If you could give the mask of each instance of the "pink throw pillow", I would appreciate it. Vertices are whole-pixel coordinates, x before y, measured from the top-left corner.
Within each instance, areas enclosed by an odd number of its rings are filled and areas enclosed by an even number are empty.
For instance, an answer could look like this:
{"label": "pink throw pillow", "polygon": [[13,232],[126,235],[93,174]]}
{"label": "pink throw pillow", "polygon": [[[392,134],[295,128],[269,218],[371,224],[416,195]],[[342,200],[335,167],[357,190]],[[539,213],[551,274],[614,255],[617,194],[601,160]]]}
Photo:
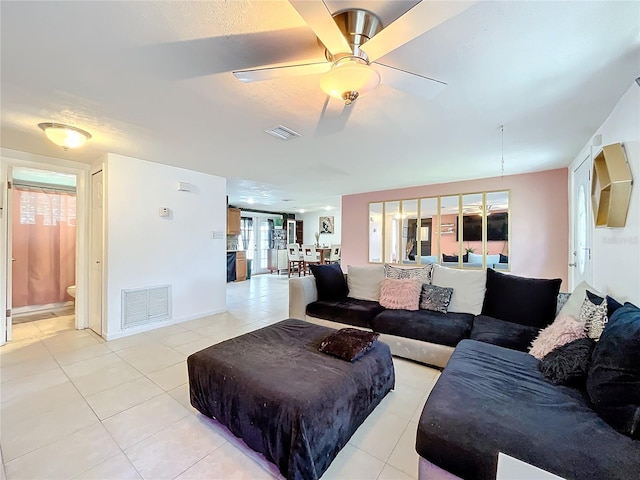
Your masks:
{"label": "pink throw pillow", "polygon": [[554,349],[578,339],[586,337],[585,325],[574,317],[569,315],[564,315],[555,319],[553,323],[542,330],[540,332],[536,339],[532,342],[529,354],[540,360]]}
{"label": "pink throw pillow", "polygon": [[382,283],[380,297],[380,305],[386,308],[392,309],[418,310],[422,285],[421,279],[397,279],[385,278]]}

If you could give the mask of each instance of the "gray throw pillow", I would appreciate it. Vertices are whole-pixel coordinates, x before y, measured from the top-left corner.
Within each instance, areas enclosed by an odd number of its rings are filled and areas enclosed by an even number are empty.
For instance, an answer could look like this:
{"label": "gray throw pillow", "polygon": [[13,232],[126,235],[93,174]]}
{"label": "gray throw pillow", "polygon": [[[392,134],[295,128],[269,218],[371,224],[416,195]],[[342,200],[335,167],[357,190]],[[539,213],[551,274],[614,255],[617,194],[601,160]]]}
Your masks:
{"label": "gray throw pillow", "polygon": [[453,288],[435,286],[435,285],[424,284],[423,283],[419,308],[421,309],[435,311],[443,313],[447,313],[453,292]]}
{"label": "gray throw pillow", "polygon": [[402,268],[384,264],[385,278],[398,279],[420,279],[424,285],[431,283],[433,264],[429,264],[423,267]]}
{"label": "gray throw pillow", "polygon": [[584,322],[587,335],[588,338],[598,341],[608,320],[607,315],[607,302],[605,298],[601,300],[600,304],[594,303],[587,295],[583,302],[580,311],[580,321]]}

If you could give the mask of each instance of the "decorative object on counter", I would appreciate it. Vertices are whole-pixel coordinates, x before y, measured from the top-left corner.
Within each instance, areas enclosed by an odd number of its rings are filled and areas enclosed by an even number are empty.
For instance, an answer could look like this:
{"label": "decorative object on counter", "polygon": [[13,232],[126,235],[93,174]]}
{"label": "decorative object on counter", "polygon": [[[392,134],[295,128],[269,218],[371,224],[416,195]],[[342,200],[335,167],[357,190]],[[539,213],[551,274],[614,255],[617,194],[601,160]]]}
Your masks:
{"label": "decorative object on counter", "polygon": [[315,232],[314,237],[315,235],[316,245],[317,246],[319,246],[319,232]]}
{"label": "decorative object on counter", "polygon": [[334,216],[321,216],[319,219],[319,225],[320,233],[333,234],[334,232]]}

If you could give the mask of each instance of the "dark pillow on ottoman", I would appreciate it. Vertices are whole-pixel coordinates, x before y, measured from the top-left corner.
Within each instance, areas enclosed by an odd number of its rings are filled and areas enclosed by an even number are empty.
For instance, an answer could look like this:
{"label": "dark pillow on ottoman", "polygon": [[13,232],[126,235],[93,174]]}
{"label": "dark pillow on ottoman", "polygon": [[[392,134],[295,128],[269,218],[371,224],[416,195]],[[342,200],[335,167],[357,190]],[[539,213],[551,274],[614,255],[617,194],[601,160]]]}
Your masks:
{"label": "dark pillow on ottoman", "polygon": [[352,362],[364,355],[373,345],[379,336],[378,333],[351,328],[345,328],[332,333],[324,338],[318,351],[332,355],[347,361]]}
{"label": "dark pillow on ottoman", "polygon": [[587,391],[597,413],[608,423],[619,432],[637,439],[640,438],[640,309],[629,302],[617,309],[606,326],[593,352],[587,379]]}
{"label": "dark pillow on ottoman", "polygon": [[457,255],[450,255],[442,254],[443,262],[458,262],[459,258]]}
{"label": "dark pillow on ottoman", "polygon": [[348,293],[348,287],[341,268],[339,264],[335,263],[326,265],[310,265],[310,268],[315,278],[318,295],[318,300],[330,301],[341,300],[347,297]]}
{"label": "dark pillow on ottoman", "polygon": [[557,297],[562,279],[541,279],[521,277],[500,273],[488,267],[487,272],[486,290],[482,314],[514,323],[531,326],[542,329],[554,321],[555,316]]}
{"label": "dark pillow on ottoman", "polygon": [[581,338],[561,346],[553,350],[545,356],[539,363],[538,367],[545,377],[549,379],[552,383],[564,385],[582,384],[586,380],[592,352],[595,345],[595,341],[589,338]]}

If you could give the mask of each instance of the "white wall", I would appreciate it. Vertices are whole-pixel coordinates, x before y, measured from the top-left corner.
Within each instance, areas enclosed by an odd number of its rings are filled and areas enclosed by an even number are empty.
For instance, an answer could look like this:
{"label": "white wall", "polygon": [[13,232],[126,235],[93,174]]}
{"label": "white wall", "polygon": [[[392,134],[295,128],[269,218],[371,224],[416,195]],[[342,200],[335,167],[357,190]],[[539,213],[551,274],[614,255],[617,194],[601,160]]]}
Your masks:
{"label": "white wall", "polygon": [[320,245],[341,244],[341,213],[340,209],[334,209],[329,211],[323,210],[319,212],[310,212],[302,214],[296,214],[296,220],[303,220],[303,240],[305,244],[311,244],[315,243],[315,233],[320,231],[319,224],[319,220],[321,216],[334,216],[334,234],[321,234],[319,240]]}
{"label": "white wall", "polygon": [[[609,293],[618,300],[630,301],[640,306],[640,87],[634,82],[623,96],[607,119],[594,135],[602,134],[602,145],[606,145],[621,142],[624,147],[634,181],[626,224],[625,228],[592,228],[592,286],[598,290]],[[589,143],[575,158],[570,170],[573,170],[588,155],[591,148]],[[593,155],[597,154],[599,149],[594,147]]]}
{"label": "white wall", "polygon": [[[138,332],[141,328],[121,330],[121,291],[165,284],[172,285],[172,316],[170,324],[226,311],[226,180],[220,177],[108,153],[105,165],[106,192],[105,200],[107,222],[106,227],[107,339]],[[177,181],[191,183],[191,192],[177,191]],[[171,218],[160,218],[159,207],[168,207],[171,211]],[[222,238],[212,240],[211,231],[223,232]]]}

